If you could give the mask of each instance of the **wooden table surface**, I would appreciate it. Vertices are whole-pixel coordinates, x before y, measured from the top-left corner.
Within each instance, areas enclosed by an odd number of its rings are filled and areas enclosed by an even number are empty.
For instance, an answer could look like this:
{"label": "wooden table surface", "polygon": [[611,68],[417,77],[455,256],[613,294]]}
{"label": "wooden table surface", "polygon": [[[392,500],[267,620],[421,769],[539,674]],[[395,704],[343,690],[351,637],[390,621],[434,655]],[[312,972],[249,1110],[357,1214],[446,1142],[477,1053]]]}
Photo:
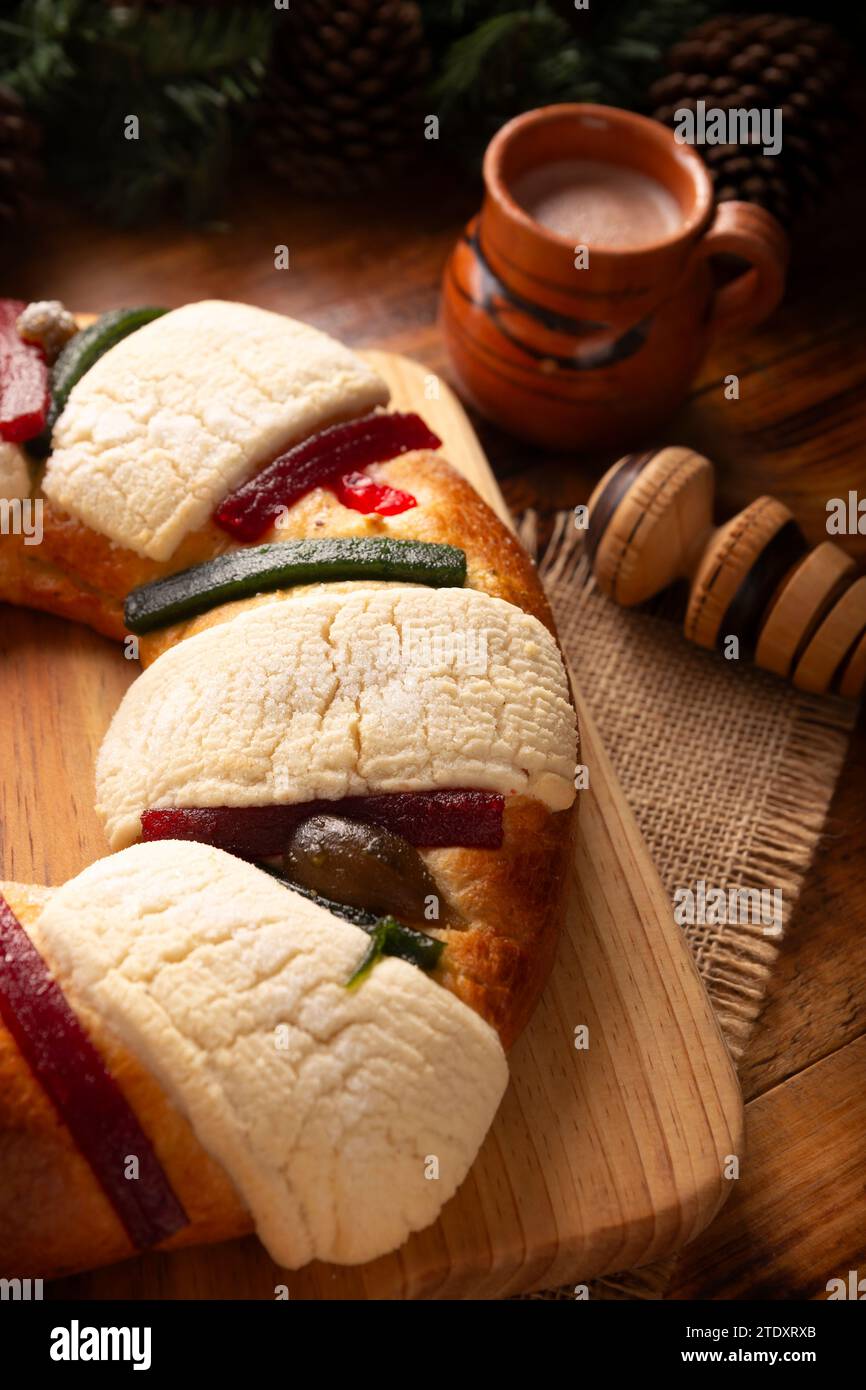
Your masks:
{"label": "wooden table surface", "polygon": [[[747,1102],[747,1158],[736,1191],[716,1222],[679,1260],[670,1293],[673,1298],[807,1298],[824,1296],[828,1279],[856,1270],[866,1278],[866,821],[866,726],[861,718],[811,873],[783,945],[766,1006],[741,1072]],[[25,298],[59,297],[72,307],[91,310],[147,302],[174,305],[208,295],[247,300],[300,316],[355,345],[383,347],[410,355],[449,375],[436,325],[439,274],[451,245],[477,200],[477,191],[439,181],[356,204],[310,204],[251,185],[240,192],[230,223],[201,231],[167,225],[131,233],[105,229],[60,208],[47,208],[36,231],[0,260],[0,293]],[[862,352],[866,263],[854,253],[863,223],[863,201],[837,202],[800,232],[785,304],[768,326],[714,348],[688,404],[666,432],[666,440],[699,447],[720,465],[719,512],[727,514],[766,490],[788,502],[812,542],[825,538],[825,502],[854,488],[866,497],[866,361]],[[605,461],[543,455],[481,425],[482,440],[513,510],[532,505],[544,510],[585,501]],[[740,378],[740,400],[725,400],[722,379],[732,371]],[[866,564],[866,534],[839,541]],[[274,269],[274,247],[289,247],[290,269]]]}

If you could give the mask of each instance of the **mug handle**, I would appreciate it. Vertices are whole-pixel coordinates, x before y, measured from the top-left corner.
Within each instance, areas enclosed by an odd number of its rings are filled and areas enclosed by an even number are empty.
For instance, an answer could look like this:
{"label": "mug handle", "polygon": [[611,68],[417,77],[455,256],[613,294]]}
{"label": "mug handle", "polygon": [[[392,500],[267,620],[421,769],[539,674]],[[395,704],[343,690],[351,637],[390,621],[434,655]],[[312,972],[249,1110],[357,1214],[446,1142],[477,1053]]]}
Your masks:
{"label": "mug handle", "polygon": [[750,268],[716,291],[710,317],[710,329],[718,333],[749,328],[764,320],[777,307],[783,296],[789,252],[788,239],[780,223],[760,206],[748,202],[726,201],[717,205],[714,219],[697,248],[698,255],[704,259],[720,254],[731,254],[750,262]]}

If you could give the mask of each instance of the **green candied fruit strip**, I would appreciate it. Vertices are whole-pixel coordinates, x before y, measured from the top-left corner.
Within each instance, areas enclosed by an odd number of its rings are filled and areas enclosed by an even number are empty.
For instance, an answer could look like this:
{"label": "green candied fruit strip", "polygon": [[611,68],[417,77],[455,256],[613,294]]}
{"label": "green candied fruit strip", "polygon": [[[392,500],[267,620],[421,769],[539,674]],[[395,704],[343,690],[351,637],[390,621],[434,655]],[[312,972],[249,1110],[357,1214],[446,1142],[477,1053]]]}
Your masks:
{"label": "green candied fruit strip", "polygon": [[362,981],[382,955],[392,955],[404,960],[427,972],[434,970],[440,959],[445,942],[406,926],[390,916],[379,918],[364,910],[335,902],[293,881],[279,869],[261,862],[258,867],[288,888],[338,916],[367,931],[371,938],[370,945],[361,961],[346,983],[346,987],[354,987]]}
{"label": "green candied fruit strip", "polygon": [[435,587],[463,587],[466,574],[465,551],[445,544],[377,537],[296,540],[231,551],[209,561],[132,590],[126,600],[124,614],[127,628],[138,635],[203,612],[224,602],[282,588],[317,582],[360,579],[412,582]]}
{"label": "green candied fruit strip", "polygon": [[381,956],[388,955],[397,957],[427,972],[434,970],[445,946],[443,942],[402,924],[392,917],[384,917],[370,931],[371,940],[368,950],[346,983],[347,988],[356,988],[369,973]]}

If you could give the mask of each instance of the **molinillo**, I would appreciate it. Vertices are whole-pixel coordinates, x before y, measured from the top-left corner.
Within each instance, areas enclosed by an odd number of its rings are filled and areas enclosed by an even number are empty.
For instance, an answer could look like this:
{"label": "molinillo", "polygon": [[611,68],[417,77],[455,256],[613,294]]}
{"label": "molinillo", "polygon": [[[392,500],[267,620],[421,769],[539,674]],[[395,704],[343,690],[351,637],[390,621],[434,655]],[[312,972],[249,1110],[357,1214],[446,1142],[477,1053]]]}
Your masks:
{"label": "molinillo", "polygon": [[469,1171],[507,1084],[506,1052],[529,1018],[552,965],[575,826],[576,716],[549,609],[530,560],[466,481],[437,455],[440,442],[418,416],[386,411],[386,385],[363,360],[309,327],[251,307],[210,301],[173,311],[118,311],[71,337],[54,361],[44,402],[21,390],[17,416],[1,402],[8,478],[43,509],[43,546],[9,548],[0,567],[0,596],[84,620],[108,635],[136,640],[144,669],[119,706],[97,759],[97,805],[113,852],[58,889],[0,884],[0,1265],[5,1273],[43,1277],[255,1230],[277,1263],[292,1269],[314,1259],[356,1264],[386,1253],[432,1221]]}
{"label": "molinillo", "polygon": [[763,496],[719,528],[713,527],[713,466],[707,459],[685,447],[671,447],[624,456],[604,475],[590,498],[587,552],[593,574],[603,592],[624,606],[639,605],[681,579],[689,583],[689,595],[684,622],[685,637],[702,646],[734,654],[791,681],[800,690],[859,699],[866,684],[866,576],[859,575],[855,562],[831,541],[810,548],[789,509],[773,497]]}

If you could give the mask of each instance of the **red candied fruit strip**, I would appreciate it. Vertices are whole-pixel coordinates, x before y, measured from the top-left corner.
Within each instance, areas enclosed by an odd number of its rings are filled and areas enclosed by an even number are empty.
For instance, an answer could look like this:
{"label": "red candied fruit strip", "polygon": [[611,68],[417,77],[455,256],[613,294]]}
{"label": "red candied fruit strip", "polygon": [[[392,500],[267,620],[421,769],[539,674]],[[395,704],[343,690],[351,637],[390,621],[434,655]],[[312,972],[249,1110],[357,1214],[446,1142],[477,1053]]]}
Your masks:
{"label": "red candied fruit strip", "polygon": [[333,489],[342,504],[363,514],[375,513],[383,516],[396,515],[417,506],[417,501],[412,495],[390,486],[377,483],[365,473],[351,472],[340,477],[334,485]]}
{"label": "red candied fruit strip", "polygon": [[462,790],[380,794],[271,806],[196,808],[151,808],[142,813],[142,840],[189,839],[207,843],[245,859],[255,860],[281,854],[296,824],[312,816],[328,812],[390,829],[417,847],[458,847],[499,849],[502,845],[504,797],[493,792]]}
{"label": "red candied fruit strip", "polygon": [[[0,894],[0,1016],[36,1078],[46,1092],[102,1188],[135,1247],[142,1250],[160,1243],[190,1222],[136,1116],[17,917]],[[125,1177],[125,1165],[130,1154],[139,1158],[139,1177],[134,1180]]]}
{"label": "red candied fruit strip", "polygon": [[413,413],[374,414],[327,428],[284,453],[251,479],[226,497],[214,514],[217,524],[239,541],[255,541],[273,524],[282,508],[290,505],[317,486],[327,485],[336,479],[373,463],[386,461],[410,450],[441,448],[441,440],[431,432],[420,417]]}
{"label": "red candied fruit strip", "polygon": [[0,304],[0,440],[17,443],[25,442],[39,434],[45,426],[50,400],[48,370],[43,350],[37,345],[24,342],[17,331],[17,319],[27,305],[21,300],[1,299]]}

